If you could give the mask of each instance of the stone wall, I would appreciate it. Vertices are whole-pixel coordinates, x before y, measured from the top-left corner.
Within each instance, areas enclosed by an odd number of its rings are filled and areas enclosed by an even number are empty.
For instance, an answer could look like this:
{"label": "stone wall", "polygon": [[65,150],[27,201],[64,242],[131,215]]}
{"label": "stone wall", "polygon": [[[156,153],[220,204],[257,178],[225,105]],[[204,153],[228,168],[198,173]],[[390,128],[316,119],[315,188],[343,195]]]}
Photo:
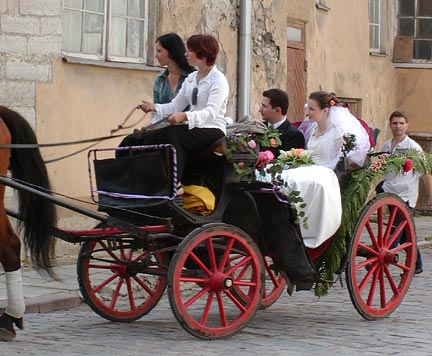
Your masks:
{"label": "stone wall", "polygon": [[52,78],[51,58],[60,56],[61,44],[62,0],[0,0],[0,93],[1,103],[18,111],[35,127],[36,123],[35,101],[36,93],[36,82],[49,82]]}

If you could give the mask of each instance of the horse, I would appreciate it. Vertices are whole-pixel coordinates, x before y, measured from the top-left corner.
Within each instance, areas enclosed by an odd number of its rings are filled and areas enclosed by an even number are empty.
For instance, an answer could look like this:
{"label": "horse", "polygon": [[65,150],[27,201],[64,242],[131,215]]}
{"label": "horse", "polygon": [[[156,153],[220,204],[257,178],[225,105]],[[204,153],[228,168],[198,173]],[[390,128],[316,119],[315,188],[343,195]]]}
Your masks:
{"label": "horse", "polygon": [[[6,146],[8,144],[37,144],[37,137],[29,124],[19,113],[1,105],[0,108],[0,175],[6,176],[9,168],[13,178],[22,183],[44,191],[49,191],[50,185],[46,167],[38,148],[11,148]],[[0,317],[0,341],[7,341],[16,338],[15,326],[23,330],[23,318],[25,307],[22,288],[21,265],[20,253],[21,249],[21,241],[12,227],[4,207],[5,186],[0,184],[0,260],[6,275],[7,303],[5,311]],[[19,189],[18,196],[20,222],[18,224],[18,232],[23,231],[24,246],[28,249],[34,268],[47,271],[49,275],[53,277],[51,262],[54,255],[55,241],[53,233],[56,223],[56,211],[53,203],[36,195]]]}

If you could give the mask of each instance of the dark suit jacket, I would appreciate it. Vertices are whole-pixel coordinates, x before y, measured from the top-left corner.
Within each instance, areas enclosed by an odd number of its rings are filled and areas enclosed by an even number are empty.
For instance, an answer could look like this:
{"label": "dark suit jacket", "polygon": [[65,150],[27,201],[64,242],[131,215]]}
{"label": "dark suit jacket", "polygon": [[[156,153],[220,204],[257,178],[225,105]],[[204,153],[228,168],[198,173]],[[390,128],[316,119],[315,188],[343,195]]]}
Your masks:
{"label": "dark suit jacket", "polygon": [[290,123],[288,118],[282,125],[278,127],[279,132],[280,130],[281,136],[280,138],[283,145],[275,148],[264,148],[267,150],[271,150],[275,157],[279,157],[279,151],[282,150],[286,151],[292,148],[305,148],[305,140],[304,136],[301,131],[298,130],[295,126]]}

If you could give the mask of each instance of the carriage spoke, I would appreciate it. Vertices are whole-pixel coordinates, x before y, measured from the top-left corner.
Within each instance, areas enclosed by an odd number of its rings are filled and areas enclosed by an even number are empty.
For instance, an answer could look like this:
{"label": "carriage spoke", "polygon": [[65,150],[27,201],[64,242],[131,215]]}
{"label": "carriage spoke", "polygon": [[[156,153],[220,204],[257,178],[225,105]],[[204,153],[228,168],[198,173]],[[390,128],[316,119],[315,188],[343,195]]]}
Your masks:
{"label": "carriage spoke", "polygon": [[180,280],[182,282],[190,282],[199,284],[202,283],[208,283],[209,281],[210,280],[206,278],[194,277],[181,277]]}
{"label": "carriage spoke", "polygon": [[191,298],[184,303],[184,306],[187,308],[191,305],[196,301],[201,298],[204,294],[208,292],[211,289],[208,287],[206,287],[202,289]]}
{"label": "carriage spoke", "polygon": [[99,240],[98,243],[102,246],[103,250],[105,250],[117,263],[119,260],[118,256],[115,255],[102,240]]}
{"label": "carriage spoke", "polygon": [[361,282],[358,286],[359,292],[362,292],[364,288],[369,281],[372,276],[377,268],[378,268],[378,266],[377,264],[373,264]]}
{"label": "carriage spoke", "polygon": [[365,251],[371,254],[371,255],[378,256],[378,251],[375,250],[369,246],[365,244],[361,243],[360,242],[358,246]]}
{"label": "carriage spoke", "polygon": [[119,296],[120,290],[123,284],[124,278],[120,277],[119,283],[118,284],[113,294],[112,299],[110,303],[110,308],[113,309],[115,308],[117,301]]}
{"label": "carriage spoke", "polygon": [[256,282],[251,282],[239,281],[235,280],[234,282],[233,280],[233,284],[239,286],[247,286],[251,287],[256,286]]}
{"label": "carriage spoke", "polygon": [[394,294],[394,295],[398,296],[400,293],[398,288],[397,287],[393,277],[392,277],[390,272],[388,266],[384,266],[384,270],[390,285]]}
{"label": "carriage spoke", "polygon": [[195,262],[198,266],[200,268],[209,276],[212,274],[202,261],[201,261],[195,253],[191,251],[190,256],[192,258],[193,262]]}
{"label": "carriage spoke", "polygon": [[[279,282],[278,283],[276,275],[273,269],[271,269],[269,265],[267,260],[264,257],[264,265],[268,275],[274,286],[278,286]],[[264,292],[266,295],[266,290]]]}
{"label": "carriage spoke", "polygon": [[[252,261],[252,257],[250,256],[246,256],[248,257],[243,258],[243,260],[238,263],[230,268],[228,270],[226,273],[228,275],[232,275],[233,273],[233,272],[251,262]],[[246,265],[245,269],[247,267]]]}
{"label": "carriage spoke", "polygon": [[368,296],[367,303],[368,306],[372,306],[374,295],[375,297],[376,286],[380,268],[377,266],[374,271],[373,276]]}
{"label": "carriage spoke", "polygon": [[133,291],[131,283],[131,280],[129,276],[126,280],[127,287],[129,300],[131,310],[135,310],[136,308]]}
{"label": "carriage spoke", "polygon": [[221,292],[216,292],[217,299],[218,303],[219,310],[221,323],[223,327],[226,327],[227,325],[227,321],[225,311],[221,294]]}
{"label": "carriage spoke", "polygon": [[386,304],[386,297],[385,286],[384,273],[383,268],[380,268],[379,276],[380,286],[380,297],[381,307],[384,308]]}
{"label": "carriage spoke", "polygon": [[226,247],[222,258],[219,265],[219,270],[223,270],[224,266],[227,265],[228,259],[232,249],[234,243],[234,239],[230,239],[228,242]]}
{"label": "carriage spoke", "polygon": [[207,320],[210,310],[213,300],[214,293],[212,292],[210,292],[207,299],[206,303],[201,320],[201,324],[204,324],[204,326],[207,322]]}
{"label": "carriage spoke", "polygon": [[355,265],[355,269],[356,271],[365,267],[369,265],[375,265],[375,264],[378,260],[378,258],[376,257],[372,257],[360,263]]}
{"label": "carriage spoke", "polygon": [[99,269],[106,269],[111,270],[112,267],[110,265],[106,265],[105,263],[105,265],[93,264],[89,264],[89,270],[90,268]]}
{"label": "carriage spoke", "polygon": [[[389,237],[391,233],[396,215],[397,211],[397,209],[395,206],[391,211],[386,228],[385,235],[384,234],[383,246],[384,246],[388,248],[392,245],[389,242],[388,244]],[[389,241],[392,243],[395,241]],[[393,240],[393,238],[390,239]]]}
{"label": "carriage spoke", "polygon": [[391,238],[389,242],[388,247],[390,248],[396,240],[399,235],[400,235],[402,231],[405,227],[407,225],[407,221],[406,220],[404,221],[399,223],[399,224],[395,230],[392,234]]}
{"label": "carriage spoke", "polygon": [[410,271],[410,267],[402,264],[397,263],[393,265],[403,270],[404,271]]}
{"label": "carriage spoke", "polygon": [[210,270],[214,272],[218,271],[217,270],[215,253],[213,245],[213,242],[211,238],[207,239],[207,251],[210,262]]}
{"label": "carriage spoke", "polygon": [[154,294],[154,291],[148,287],[146,283],[141,280],[136,276],[133,276],[134,280],[151,296],[155,295]]}
{"label": "carriage spoke", "polygon": [[119,241],[118,242],[118,243],[120,247],[120,256],[121,260],[124,260],[122,261],[126,260],[124,248],[123,241],[121,240]]}
{"label": "carriage spoke", "polygon": [[119,277],[119,273],[115,273],[110,277],[108,278],[92,290],[96,293],[100,291],[101,289],[107,285],[112,281],[118,277]]}
{"label": "carriage spoke", "polygon": [[379,250],[379,246],[377,241],[377,237],[375,235],[374,231],[373,231],[369,221],[367,221],[365,226],[369,234],[369,236],[375,249],[378,250]]}
{"label": "carriage spoke", "polygon": [[246,307],[228,290],[225,290],[224,292],[231,300],[243,313],[247,311]]}
{"label": "carriage spoke", "polygon": [[384,223],[383,218],[383,208],[381,207],[379,207],[377,211],[378,227],[378,241],[377,241],[379,248],[382,248],[383,246],[383,227]]}
{"label": "carriage spoke", "polygon": [[402,250],[406,250],[413,247],[413,243],[409,242],[406,242],[400,245],[395,247],[396,248],[391,249],[391,252],[394,254]]}
{"label": "carriage spoke", "polygon": [[248,270],[250,266],[249,262],[248,264],[247,264],[243,266],[242,265],[242,270],[236,275],[235,280],[235,281],[239,281],[243,279],[244,276]]}

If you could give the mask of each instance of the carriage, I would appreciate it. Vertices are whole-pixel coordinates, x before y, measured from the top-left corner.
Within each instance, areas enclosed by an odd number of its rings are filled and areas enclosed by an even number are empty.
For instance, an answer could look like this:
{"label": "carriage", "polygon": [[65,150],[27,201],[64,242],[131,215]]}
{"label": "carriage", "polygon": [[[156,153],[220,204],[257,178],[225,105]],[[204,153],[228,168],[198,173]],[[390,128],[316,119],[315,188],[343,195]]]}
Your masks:
{"label": "carriage", "polygon": [[[306,249],[301,241],[288,204],[279,199],[277,190],[270,183],[238,182],[232,167],[223,156],[213,154],[214,150],[191,157],[186,170],[206,179],[216,197],[216,209],[204,217],[185,210],[176,197],[177,182],[175,149],[170,145],[156,145],[93,150],[89,152],[89,170],[92,174],[91,183],[92,196],[98,201],[98,211],[83,208],[23,183],[0,176],[0,183],[93,218],[100,222],[95,228],[87,230],[70,230],[55,228],[53,235],[68,242],[81,244],[77,264],[78,281],[84,300],[97,314],[111,321],[131,322],[144,316],[156,306],[167,288],[170,306],[176,319],[187,332],[201,339],[217,339],[230,336],[242,329],[253,317],[258,309],[264,309],[272,305],[286,288],[285,278],[287,273],[275,267],[276,253],[265,242],[271,238],[271,229],[265,226],[267,209],[276,207],[289,223],[285,225],[287,239],[281,249],[287,253],[293,270],[288,276],[298,290],[309,290],[316,283],[320,283],[316,261],[332,241],[314,250]],[[349,293],[354,306],[365,319],[372,320],[386,317],[396,309],[406,294],[414,273],[417,250],[413,219],[409,210],[402,200],[391,194],[380,194],[365,204],[358,217],[353,233],[347,237],[347,250],[338,273],[345,272]],[[129,152],[124,157],[114,158],[114,152],[119,149]],[[401,233],[405,233],[405,242],[395,246],[395,241]],[[297,277],[303,271],[309,271],[307,278]],[[22,217],[10,211],[11,216]]]}

